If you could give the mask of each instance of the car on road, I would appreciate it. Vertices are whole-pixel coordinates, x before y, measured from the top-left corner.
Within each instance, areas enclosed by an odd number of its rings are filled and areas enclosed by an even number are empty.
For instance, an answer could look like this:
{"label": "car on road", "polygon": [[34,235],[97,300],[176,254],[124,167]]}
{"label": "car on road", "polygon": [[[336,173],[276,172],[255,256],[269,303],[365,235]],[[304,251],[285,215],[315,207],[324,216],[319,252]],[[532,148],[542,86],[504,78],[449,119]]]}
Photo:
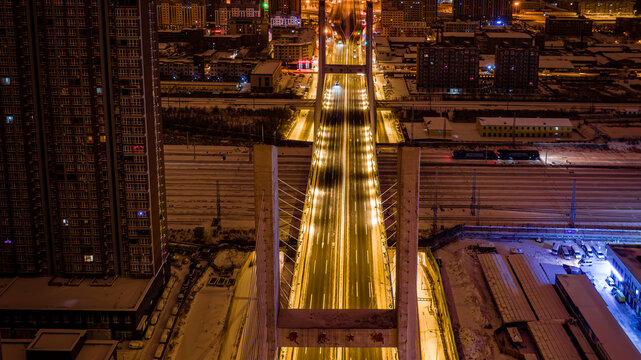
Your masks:
{"label": "car on road", "polygon": [[179,310],[179,305],[175,305],[172,309],[171,311],[171,315],[173,316],[177,315],[177,314]]}
{"label": "car on road", "polygon": [[162,334],[159,342],[163,344],[166,343],[167,343],[168,340],[170,335],[170,329],[165,329]]}
{"label": "car on road", "polygon": [[164,351],[165,345],[163,344],[159,344],[154,354],[154,359],[158,359],[162,358],[163,353]]}
{"label": "car on road", "polygon": [[132,350],[142,349],[144,347],[144,343],[141,341],[130,341],[128,345],[128,348]]}

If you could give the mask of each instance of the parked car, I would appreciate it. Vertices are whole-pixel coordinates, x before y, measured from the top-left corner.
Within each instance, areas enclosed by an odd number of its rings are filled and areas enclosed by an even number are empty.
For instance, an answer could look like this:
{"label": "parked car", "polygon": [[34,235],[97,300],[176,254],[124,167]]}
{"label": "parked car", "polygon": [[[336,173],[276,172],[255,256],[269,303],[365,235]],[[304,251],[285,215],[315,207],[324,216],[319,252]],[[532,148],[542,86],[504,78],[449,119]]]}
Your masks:
{"label": "parked car", "polygon": [[162,334],[159,342],[163,344],[166,343],[167,343],[168,340],[170,335],[170,329],[165,329]]}
{"label": "parked car", "polygon": [[158,359],[162,358],[162,357],[164,350],[165,345],[163,344],[159,344],[156,349],[156,351],[154,354],[154,359]]}
{"label": "parked car", "polygon": [[153,335],[154,329],[155,331],[155,327],[156,326],[152,325],[148,327],[145,334],[145,339],[147,340],[151,339],[151,338]]}
{"label": "parked car", "polygon": [[144,347],[144,343],[141,341],[130,341],[128,347],[129,349],[134,350],[141,349]]}

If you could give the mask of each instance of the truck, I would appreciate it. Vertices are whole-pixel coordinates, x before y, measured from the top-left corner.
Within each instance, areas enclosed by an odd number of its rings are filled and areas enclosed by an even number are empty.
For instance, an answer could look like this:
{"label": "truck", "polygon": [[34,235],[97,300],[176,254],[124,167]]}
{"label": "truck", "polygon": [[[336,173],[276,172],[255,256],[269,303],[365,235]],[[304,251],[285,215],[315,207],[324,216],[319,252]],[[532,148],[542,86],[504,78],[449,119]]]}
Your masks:
{"label": "truck", "polygon": [[560,245],[559,243],[554,243],[553,246],[552,251],[552,255],[557,256],[558,254],[559,249]]}
{"label": "truck", "polygon": [[567,246],[561,246],[561,252],[562,250],[563,258],[566,260],[571,260],[570,253]]}
{"label": "truck", "polygon": [[617,289],[614,293],[614,295],[616,299],[619,303],[625,303],[626,299],[625,297],[621,292],[621,291]]}

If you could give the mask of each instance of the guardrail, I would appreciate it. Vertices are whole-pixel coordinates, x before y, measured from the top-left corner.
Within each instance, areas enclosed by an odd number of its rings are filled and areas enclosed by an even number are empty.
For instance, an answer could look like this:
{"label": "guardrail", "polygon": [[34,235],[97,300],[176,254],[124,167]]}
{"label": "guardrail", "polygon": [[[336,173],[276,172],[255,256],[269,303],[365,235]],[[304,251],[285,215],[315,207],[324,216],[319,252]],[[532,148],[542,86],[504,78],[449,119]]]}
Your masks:
{"label": "guardrail", "polygon": [[457,225],[457,226],[439,233],[421,242],[420,246],[428,247],[433,251],[459,238],[466,237],[495,241],[535,240],[535,239],[561,241],[566,240],[600,241],[616,243],[641,243],[641,230],[627,229],[607,229],[585,228],[541,227],[510,227]]}

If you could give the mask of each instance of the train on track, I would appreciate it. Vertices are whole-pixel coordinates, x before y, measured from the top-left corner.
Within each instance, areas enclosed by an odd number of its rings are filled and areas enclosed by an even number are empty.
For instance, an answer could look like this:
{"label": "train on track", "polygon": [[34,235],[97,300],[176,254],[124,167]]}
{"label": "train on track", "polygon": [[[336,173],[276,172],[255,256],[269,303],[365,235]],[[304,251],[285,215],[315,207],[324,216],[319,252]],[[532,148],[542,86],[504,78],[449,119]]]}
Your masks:
{"label": "train on track", "polygon": [[500,149],[496,150],[453,150],[451,157],[452,159],[461,160],[528,160],[533,161],[540,160],[540,156],[539,151],[535,150],[509,149]]}

